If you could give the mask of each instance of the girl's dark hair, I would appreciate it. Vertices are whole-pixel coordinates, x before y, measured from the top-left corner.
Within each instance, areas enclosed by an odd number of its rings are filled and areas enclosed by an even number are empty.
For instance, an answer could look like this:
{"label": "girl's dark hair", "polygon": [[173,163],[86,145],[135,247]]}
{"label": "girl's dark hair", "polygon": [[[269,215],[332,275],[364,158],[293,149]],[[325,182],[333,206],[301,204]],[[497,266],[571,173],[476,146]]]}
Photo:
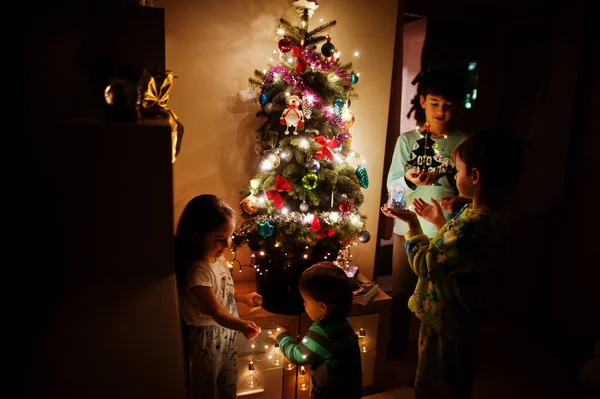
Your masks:
{"label": "girl's dark hair", "polygon": [[199,259],[204,255],[203,240],[205,235],[216,230],[228,221],[235,219],[235,212],[223,201],[214,195],[208,194],[204,194],[195,197],[189,201],[182,213],[179,220],[175,237],[175,264],[177,284],[180,290],[183,288],[188,271],[194,261]]}
{"label": "girl's dark hair", "polygon": [[467,137],[456,146],[452,153],[452,160],[455,164],[457,156],[465,165],[467,174],[470,174],[473,168],[477,168],[481,174],[482,194],[488,201],[502,200],[514,183],[520,171],[523,159],[521,142],[510,132],[498,129],[477,132]]}
{"label": "girl's dark hair", "polygon": [[299,280],[299,290],[314,299],[323,303],[327,306],[328,316],[339,317],[346,317],[350,312],[353,299],[352,289],[348,278],[346,274],[341,268],[330,262],[323,261],[315,264],[304,271]]}

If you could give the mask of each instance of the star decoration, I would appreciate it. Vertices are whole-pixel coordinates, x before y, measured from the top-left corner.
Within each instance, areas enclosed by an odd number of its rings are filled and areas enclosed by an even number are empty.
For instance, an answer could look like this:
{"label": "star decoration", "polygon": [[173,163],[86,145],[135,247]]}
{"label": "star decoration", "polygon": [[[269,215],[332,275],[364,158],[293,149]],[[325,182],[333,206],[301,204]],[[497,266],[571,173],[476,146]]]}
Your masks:
{"label": "star decoration", "polygon": [[274,227],[269,221],[265,221],[260,223],[259,224],[258,230],[260,235],[265,239],[273,235]]}

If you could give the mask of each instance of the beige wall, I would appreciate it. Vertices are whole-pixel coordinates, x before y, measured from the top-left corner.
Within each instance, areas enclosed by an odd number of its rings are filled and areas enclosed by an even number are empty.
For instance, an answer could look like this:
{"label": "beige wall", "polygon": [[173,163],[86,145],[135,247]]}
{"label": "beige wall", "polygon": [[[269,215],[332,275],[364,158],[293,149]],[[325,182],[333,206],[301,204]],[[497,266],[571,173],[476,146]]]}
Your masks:
{"label": "beige wall", "polygon": [[[170,104],[185,126],[185,134],[181,153],[174,165],[174,214],[176,222],[186,203],[195,195],[210,192],[222,197],[237,209],[238,193],[255,173],[256,156],[253,151],[255,118],[256,107],[241,103],[237,96],[238,91],[248,88],[247,81],[255,69],[265,69],[270,54],[278,46],[275,34],[278,19],[283,16],[295,24],[299,20],[290,0],[261,0],[245,1],[231,0],[207,1],[159,0],[154,2],[154,6],[165,8],[167,66],[178,77],[174,84]],[[340,49],[344,61],[353,61],[361,77],[355,88],[360,98],[351,104],[357,120],[351,130],[354,149],[365,156],[370,180],[369,188],[364,191],[365,201],[360,210],[368,216],[367,229],[373,238],[366,244],[360,244],[354,249],[355,262],[367,276],[372,277],[379,207],[395,33],[397,0],[323,0],[311,21],[314,28],[322,17],[326,21],[335,19],[339,24],[331,31],[333,43]],[[361,53],[359,58],[351,57],[355,49]]]}

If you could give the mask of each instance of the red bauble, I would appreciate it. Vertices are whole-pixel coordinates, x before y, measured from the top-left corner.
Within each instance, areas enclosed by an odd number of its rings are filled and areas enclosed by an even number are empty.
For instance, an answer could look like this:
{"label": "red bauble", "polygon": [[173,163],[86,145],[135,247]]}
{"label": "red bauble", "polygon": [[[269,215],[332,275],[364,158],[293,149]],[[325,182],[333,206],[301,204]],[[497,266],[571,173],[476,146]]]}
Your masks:
{"label": "red bauble", "polygon": [[292,41],[288,38],[282,38],[278,43],[278,47],[281,52],[285,53],[289,52],[292,48]]}
{"label": "red bauble", "polygon": [[349,215],[352,211],[352,204],[348,201],[344,201],[339,204],[339,209],[341,213],[345,216]]}

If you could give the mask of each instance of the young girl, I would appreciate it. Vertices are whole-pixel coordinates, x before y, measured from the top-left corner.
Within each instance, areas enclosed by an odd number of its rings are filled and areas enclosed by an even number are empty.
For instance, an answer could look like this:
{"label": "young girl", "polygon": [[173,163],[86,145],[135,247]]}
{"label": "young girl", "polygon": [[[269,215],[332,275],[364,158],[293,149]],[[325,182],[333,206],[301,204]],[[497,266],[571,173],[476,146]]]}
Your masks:
{"label": "young girl", "polygon": [[[463,197],[471,199],[472,203],[465,205],[454,218],[446,222],[440,204],[432,198],[433,206],[418,198],[413,203],[415,211],[388,209],[385,204],[381,210],[385,215],[405,221],[409,228],[405,235],[409,264],[418,277],[417,285],[408,303],[409,309],[421,320],[415,393],[415,398],[470,398],[474,373],[473,340],[477,325],[495,299],[492,288],[498,283],[499,271],[506,261],[508,237],[507,217],[501,209],[509,186],[518,169],[519,147],[509,135],[496,131],[477,133],[463,140],[452,152],[452,159],[457,169],[456,180],[458,190]],[[434,224],[439,230],[436,236],[430,240],[422,231],[417,215]],[[504,158],[508,150],[511,154],[511,167],[507,168],[505,163],[498,161]]]}
{"label": "young girl", "polygon": [[304,271],[299,280],[299,290],[304,302],[305,311],[313,323],[300,343],[296,342],[286,330],[282,330],[275,338],[284,356],[292,363],[299,365],[311,365],[312,389],[312,399],[331,398],[357,399],[361,397],[362,383],[361,357],[358,342],[358,337],[346,319],[352,307],[352,290],[347,276],[344,271],[331,262],[319,262]]}
{"label": "young girl", "polygon": [[231,237],[235,227],[235,213],[228,205],[214,195],[201,195],[192,199],[185,208],[178,223],[175,243],[176,271],[180,302],[180,311],[183,321],[189,328],[188,350],[191,365],[190,382],[190,397],[210,399],[234,399],[236,395],[238,367],[236,339],[238,330],[251,340],[260,332],[260,328],[253,322],[239,319],[235,301],[243,302],[253,307],[262,301],[262,297],[256,293],[241,295],[235,293],[231,274],[222,253],[229,248]]}

